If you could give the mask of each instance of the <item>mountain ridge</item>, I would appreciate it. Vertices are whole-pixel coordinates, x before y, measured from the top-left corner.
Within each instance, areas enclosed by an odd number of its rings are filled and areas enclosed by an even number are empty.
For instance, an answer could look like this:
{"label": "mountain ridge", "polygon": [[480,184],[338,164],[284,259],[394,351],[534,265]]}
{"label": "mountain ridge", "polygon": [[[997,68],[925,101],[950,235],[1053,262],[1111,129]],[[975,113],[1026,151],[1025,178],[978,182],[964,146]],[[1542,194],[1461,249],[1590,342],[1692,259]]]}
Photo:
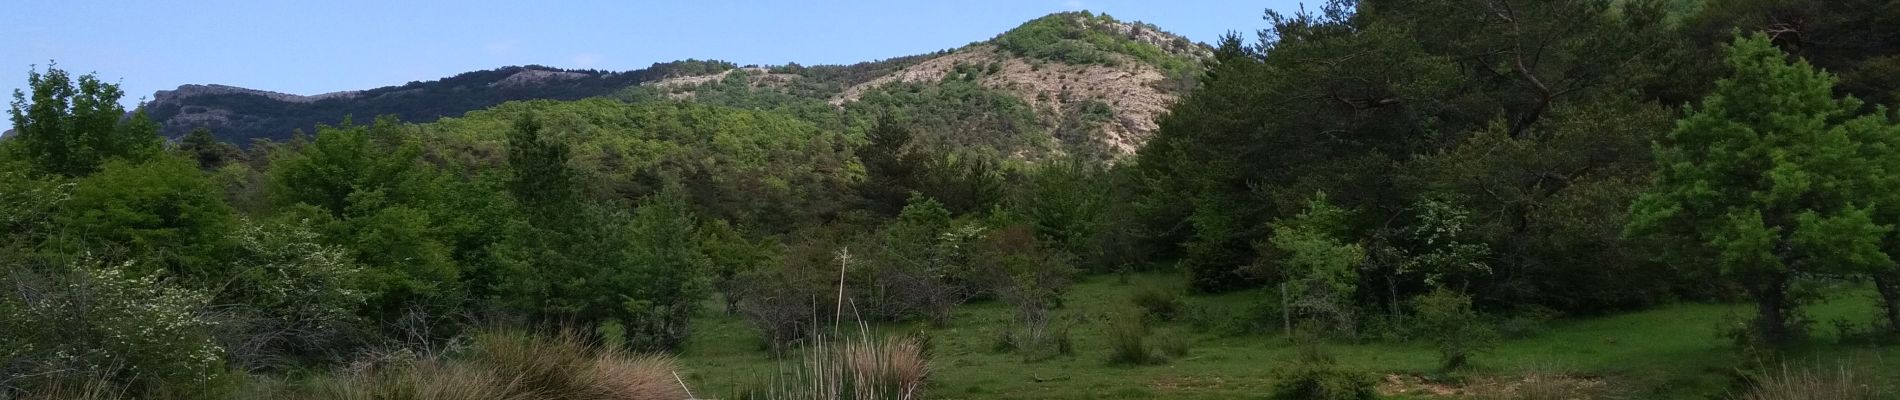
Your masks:
{"label": "mountain ridge", "polygon": [[1124,22],[1086,11],[1049,14],[993,37],[950,50],[845,65],[744,67],[723,61],[681,60],[630,71],[571,70],[534,65],[504,67],[468,72],[436,80],[313,95],[299,95],[215,84],[189,84],[157,92],[145,109],[163,126],[162,135],[175,138],[199,128],[209,129],[221,140],[240,143],[258,139],[283,140],[321,124],[333,124],[349,116],[364,119],[390,114],[411,122],[429,122],[512,101],[542,99],[565,100],[617,95],[641,86],[662,91],[666,100],[692,101],[701,87],[743,75],[753,87],[780,90],[792,85],[808,86],[791,95],[817,99],[841,108],[869,92],[897,83],[931,85],[972,66],[982,65],[988,74],[975,79],[981,87],[1014,96],[1031,106],[1043,125],[1054,127],[1064,123],[1060,114],[1079,107],[1114,115],[1095,119],[1097,138],[1115,154],[1131,154],[1155,128],[1154,121],[1190,84],[1186,82],[1211,55],[1211,49],[1143,22]]}

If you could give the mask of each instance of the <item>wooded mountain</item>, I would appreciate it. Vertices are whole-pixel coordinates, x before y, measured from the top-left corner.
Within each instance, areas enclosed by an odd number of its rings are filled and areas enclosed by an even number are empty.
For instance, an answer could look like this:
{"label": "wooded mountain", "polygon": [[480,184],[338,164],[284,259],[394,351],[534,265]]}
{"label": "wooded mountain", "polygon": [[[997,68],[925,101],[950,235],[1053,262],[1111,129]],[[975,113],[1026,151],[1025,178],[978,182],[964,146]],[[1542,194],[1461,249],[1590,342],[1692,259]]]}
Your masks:
{"label": "wooded mountain", "polygon": [[570,70],[531,65],[470,72],[438,80],[364,90],[304,96],[218,85],[185,85],[155,94],[146,109],[168,137],[180,137],[194,129],[208,128],[221,140],[242,144],[255,139],[285,140],[296,131],[312,132],[317,124],[334,124],[351,115],[360,120],[388,114],[409,122],[428,122],[517,100],[545,99],[566,100],[610,95],[631,102],[678,100],[789,111],[830,128],[861,131],[873,120],[916,126],[925,142],[984,149],[1003,155],[1032,158],[1045,154],[1083,152],[1110,158],[1130,154],[1156,127],[1154,119],[1190,86],[1211,49],[1147,24],[1118,21],[1108,16],[1081,12],[1048,15],[986,41],[951,50],[848,65],[804,66],[796,64],[743,68],[728,62],[691,60],[662,63],[634,71]]}

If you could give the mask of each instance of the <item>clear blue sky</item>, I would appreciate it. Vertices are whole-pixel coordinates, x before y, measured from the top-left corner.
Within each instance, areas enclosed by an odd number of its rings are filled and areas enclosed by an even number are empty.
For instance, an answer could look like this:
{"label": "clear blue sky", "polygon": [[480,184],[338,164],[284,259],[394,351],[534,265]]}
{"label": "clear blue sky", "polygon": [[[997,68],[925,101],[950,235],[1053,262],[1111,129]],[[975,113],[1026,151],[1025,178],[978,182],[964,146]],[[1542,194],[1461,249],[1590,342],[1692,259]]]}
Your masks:
{"label": "clear blue sky", "polygon": [[934,51],[984,40],[1035,17],[1054,12],[1083,9],[1148,22],[1200,42],[1211,42],[1230,29],[1250,33],[1263,26],[1264,9],[1297,10],[1299,0],[945,0],[941,1],[871,0],[743,1],[714,0],[588,1],[363,1],[217,0],[195,1],[8,0],[0,3],[0,88],[8,95],[23,84],[29,65],[57,59],[60,68],[77,73],[94,72],[106,80],[122,82],[129,104],[158,90],[189,83],[218,83],[297,94],[310,94],[393,85],[508,65],[540,64],[558,67],[631,71],[658,62],[690,58],[729,60],[741,64],[842,64]]}

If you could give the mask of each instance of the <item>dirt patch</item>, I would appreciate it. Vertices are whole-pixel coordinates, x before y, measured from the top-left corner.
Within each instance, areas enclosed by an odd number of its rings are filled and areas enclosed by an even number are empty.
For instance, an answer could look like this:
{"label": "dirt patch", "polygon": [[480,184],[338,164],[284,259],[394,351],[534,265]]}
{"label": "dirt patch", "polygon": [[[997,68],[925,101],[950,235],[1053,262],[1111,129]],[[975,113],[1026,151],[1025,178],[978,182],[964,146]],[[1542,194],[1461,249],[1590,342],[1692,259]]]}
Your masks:
{"label": "dirt patch", "polygon": [[1442,397],[1454,396],[1464,393],[1463,388],[1456,386],[1432,381],[1420,376],[1412,375],[1388,374],[1383,377],[1377,388],[1378,392],[1383,396],[1404,395],[1428,395]]}

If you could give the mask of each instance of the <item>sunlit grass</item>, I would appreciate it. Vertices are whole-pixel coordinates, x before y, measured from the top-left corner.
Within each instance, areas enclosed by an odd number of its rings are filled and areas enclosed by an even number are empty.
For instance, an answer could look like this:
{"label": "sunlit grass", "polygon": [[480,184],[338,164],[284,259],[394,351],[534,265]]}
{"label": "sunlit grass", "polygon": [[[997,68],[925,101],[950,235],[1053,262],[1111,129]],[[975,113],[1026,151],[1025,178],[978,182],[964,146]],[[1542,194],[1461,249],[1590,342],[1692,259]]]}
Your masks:
{"label": "sunlit grass", "polygon": [[[1277,369],[1298,358],[1298,349],[1278,335],[1228,335],[1181,321],[1153,324],[1157,331],[1186,338],[1189,352],[1160,364],[1140,366],[1111,363],[1110,314],[1128,307],[1129,292],[1144,284],[1179,283],[1170,276],[1135,276],[1126,284],[1113,276],[1093,277],[1074,286],[1058,316],[1080,321],[1071,331],[1076,354],[1033,362],[994,349],[995,331],[1009,327],[1012,310],[1003,304],[981,303],[958,308],[950,327],[928,330],[922,325],[882,326],[891,333],[921,331],[929,336],[933,354],[931,399],[1083,399],[1112,398],[1224,399],[1257,397],[1269,388]],[[1701,399],[1731,393],[1738,381],[1737,369],[1758,361],[1740,359],[1720,331],[1724,321],[1748,316],[1751,310],[1747,305],[1679,304],[1642,312],[1603,317],[1556,321],[1543,335],[1501,342],[1494,350],[1478,355],[1466,376],[1512,379],[1526,371],[1542,371],[1599,380],[1636,399]],[[691,384],[718,397],[756,383],[755,377],[780,373],[782,363],[763,352],[755,331],[736,316],[709,316],[696,321],[695,334],[679,360]],[[1900,371],[1900,348],[1839,346],[1829,320],[1844,319],[1864,325],[1874,317],[1873,301],[1862,294],[1842,294],[1807,309],[1816,323],[1812,340],[1795,358],[1823,360],[1852,358],[1872,360],[1876,371]],[[1337,344],[1330,349],[1342,365],[1386,374],[1431,376],[1438,365],[1435,352],[1423,344],[1393,343]],[[1267,299],[1261,292],[1187,297],[1190,307],[1212,304],[1234,306]],[[1893,388],[1900,376],[1876,376],[1869,378]]]}

